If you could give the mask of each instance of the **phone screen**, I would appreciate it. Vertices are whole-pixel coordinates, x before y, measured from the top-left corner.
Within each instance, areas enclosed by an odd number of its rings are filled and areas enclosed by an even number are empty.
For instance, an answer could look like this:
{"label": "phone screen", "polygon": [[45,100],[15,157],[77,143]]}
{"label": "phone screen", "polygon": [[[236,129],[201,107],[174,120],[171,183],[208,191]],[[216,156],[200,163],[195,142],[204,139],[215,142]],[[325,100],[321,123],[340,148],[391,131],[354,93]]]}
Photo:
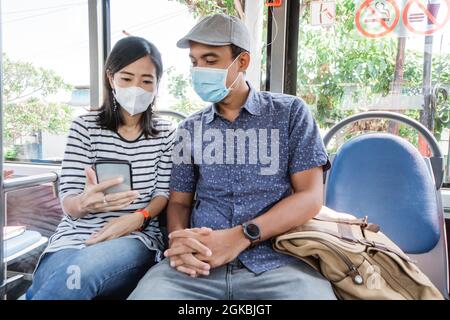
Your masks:
{"label": "phone screen", "polygon": [[98,184],[106,180],[122,177],[123,181],[122,183],[111,187],[105,190],[105,194],[108,194],[122,192],[133,190],[132,189],[131,164],[127,161],[113,160],[98,160],[94,165],[94,167],[97,177]]}

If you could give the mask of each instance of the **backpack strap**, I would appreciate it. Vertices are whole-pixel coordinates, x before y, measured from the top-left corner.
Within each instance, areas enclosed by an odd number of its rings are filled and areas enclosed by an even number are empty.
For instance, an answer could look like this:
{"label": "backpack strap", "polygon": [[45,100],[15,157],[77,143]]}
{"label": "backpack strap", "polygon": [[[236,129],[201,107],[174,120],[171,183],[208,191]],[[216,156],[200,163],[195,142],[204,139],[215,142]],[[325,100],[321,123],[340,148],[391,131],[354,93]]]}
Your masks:
{"label": "backpack strap", "polygon": [[297,227],[295,231],[308,231],[324,233],[345,241],[357,244],[360,244],[360,241],[354,236],[350,225],[346,224],[337,223],[338,231],[336,232],[327,228],[323,228],[320,226],[308,224]]}
{"label": "backpack strap", "polygon": [[342,224],[357,225],[361,225],[361,226],[369,224],[367,222],[367,216],[363,218],[347,219],[335,218],[337,219],[327,217],[325,218],[317,216],[313,218],[315,220],[327,222],[332,222]]}

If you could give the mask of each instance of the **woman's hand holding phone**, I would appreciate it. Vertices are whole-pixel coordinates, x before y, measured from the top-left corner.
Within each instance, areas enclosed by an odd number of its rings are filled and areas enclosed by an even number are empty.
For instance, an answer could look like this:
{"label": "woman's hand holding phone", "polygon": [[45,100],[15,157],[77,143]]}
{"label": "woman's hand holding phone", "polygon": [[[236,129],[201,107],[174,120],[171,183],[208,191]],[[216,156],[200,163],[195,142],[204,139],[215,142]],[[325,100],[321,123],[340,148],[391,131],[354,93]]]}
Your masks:
{"label": "woman's hand holding phone", "polygon": [[103,181],[103,182],[97,184],[95,171],[90,166],[85,169],[86,180],[85,187],[80,199],[80,208],[81,212],[94,213],[116,211],[127,207],[139,196],[139,192],[135,191],[128,191],[105,195],[105,190],[111,187],[122,183],[123,178],[117,178]]}

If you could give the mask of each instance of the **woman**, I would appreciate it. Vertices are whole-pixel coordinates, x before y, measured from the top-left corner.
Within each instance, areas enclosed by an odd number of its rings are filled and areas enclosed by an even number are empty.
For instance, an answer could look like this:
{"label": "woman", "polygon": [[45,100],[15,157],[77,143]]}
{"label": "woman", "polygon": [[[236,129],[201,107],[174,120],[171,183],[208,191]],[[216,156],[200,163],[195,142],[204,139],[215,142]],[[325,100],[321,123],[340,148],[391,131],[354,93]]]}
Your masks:
{"label": "woman", "polygon": [[[169,190],[169,180],[171,168],[171,153],[173,146],[174,130],[169,121],[153,118],[153,108],[163,70],[160,53],[155,46],[143,38],[128,37],[121,40],[115,45],[106,62],[104,81],[104,101],[99,111],[90,112],[75,119],[71,126],[62,167],[59,195],[65,215],[40,260],[34,274],[33,283],[27,294],[28,299],[61,299],[126,298],[146,271],[162,257],[163,241],[156,216],[166,207]],[[96,159],[118,159],[131,161],[132,167],[133,191],[110,194],[103,193],[107,188],[119,183],[119,180],[108,180],[98,184],[95,173],[91,167]]]}

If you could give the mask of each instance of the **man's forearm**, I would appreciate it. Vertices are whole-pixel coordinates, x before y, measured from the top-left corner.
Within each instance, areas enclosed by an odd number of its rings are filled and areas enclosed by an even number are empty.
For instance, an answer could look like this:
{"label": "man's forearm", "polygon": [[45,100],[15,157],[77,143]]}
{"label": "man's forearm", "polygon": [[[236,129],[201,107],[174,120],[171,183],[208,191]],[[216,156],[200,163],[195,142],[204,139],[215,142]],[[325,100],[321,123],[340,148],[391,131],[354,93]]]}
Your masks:
{"label": "man's forearm", "polygon": [[170,233],[177,230],[189,228],[189,222],[191,210],[191,207],[177,202],[169,201],[167,209],[167,224],[168,232]]}
{"label": "man's forearm", "polygon": [[322,206],[323,194],[312,191],[304,191],[295,193],[279,202],[264,214],[253,220],[261,229],[261,240],[266,240],[288,231],[294,227],[303,224],[315,216],[320,210]]}

